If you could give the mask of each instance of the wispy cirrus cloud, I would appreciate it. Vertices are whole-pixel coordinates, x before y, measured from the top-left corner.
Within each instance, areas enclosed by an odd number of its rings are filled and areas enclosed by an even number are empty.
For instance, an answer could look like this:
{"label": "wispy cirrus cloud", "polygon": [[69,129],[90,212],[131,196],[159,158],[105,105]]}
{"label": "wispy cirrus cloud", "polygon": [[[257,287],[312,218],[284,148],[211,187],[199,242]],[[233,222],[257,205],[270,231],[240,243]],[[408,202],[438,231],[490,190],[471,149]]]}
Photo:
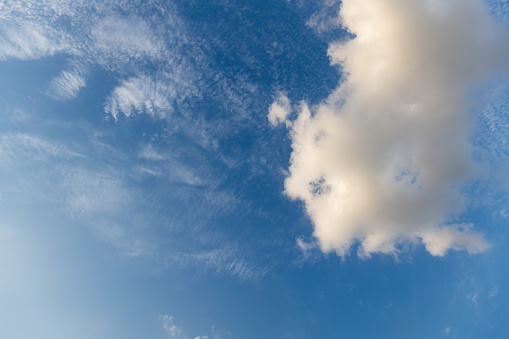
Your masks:
{"label": "wispy cirrus cloud", "polygon": [[86,77],[87,71],[85,66],[77,64],[62,72],[50,82],[49,87],[47,93],[52,97],[58,100],[69,100],[77,97],[78,94],[81,89],[86,86]]}
{"label": "wispy cirrus cloud", "polygon": [[[250,275],[240,252],[235,259],[223,246],[229,241],[220,238],[216,218],[236,210],[241,202],[231,191],[218,188],[227,175],[219,169],[225,164],[210,164],[218,154],[205,154],[202,149],[216,152],[218,142],[211,134],[227,134],[229,120],[238,119],[230,115],[222,120],[207,123],[202,115],[189,117],[196,112],[182,112],[187,99],[200,96],[201,87],[220,97],[223,104],[245,107],[246,93],[239,97],[237,88],[225,76],[208,69],[202,48],[195,43],[171,2],[158,3],[139,1],[128,3],[120,1],[98,2],[7,0],[0,9],[1,30],[2,59],[34,59],[58,55],[69,60],[48,85],[45,93],[56,100],[70,100],[77,97],[82,89],[87,87],[88,77],[99,69],[108,71],[116,77],[118,85],[112,88],[103,105],[104,112],[115,120],[144,113],[158,120],[174,118],[172,128],[181,128],[189,144],[175,143],[170,151],[147,147],[141,150],[120,151],[106,142],[91,143],[83,142],[79,147],[83,156],[74,154],[72,144],[62,151],[52,137],[34,139],[28,134],[14,146],[3,148],[4,156],[12,164],[20,161],[20,154],[27,153],[26,163],[45,167],[22,178],[10,167],[12,191],[23,192],[34,200],[42,196],[64,208],[66,215],[92,228],[99,237],[127,256],[149,258],[159,263],[168,253],[162,247],[180,237],[188,243],[187,262],[193,262],[195,269],[240,277]],[[154,183],[158,186],[149,194],[140,186]],[[201,247],[205,245],[217,251],[206,254]],[[4,146],[15,141],[12,136],[4,140]],[[164,229],[164,237],[152,236]],[[241,83],[246,83],[242,76],[235,74]],[[18,143],[31,143],[32,147],[24,147]],[[175,108],[181,114],[173,118]],[[167,205],[160,208],[161,200]],[[160,214],[158,208],[167,210]]]}
{"label": "wispy cirrus cloud", "polygon": [[0,60],[3,60],[12,58],[26,60],[35,59],[54,55],[56,53],[68,53],[73,54],[76,50],[77,45],[71,34],[62,27],[65,21],[75,16],[79,4],[69,1],[61,1],[47,0],[37,1],[23,0],[19,1],[5,0],[0,8],[0,20],[2,21],[0,25]]}
{"label": "wispy cirrus cloud", "polygon": [[[177,326],[175,317],[167,314],[162,314],[164,315],[159,315],[159,319],[161,320],[163,328],[168,338],[181,338],[183,339],[188,338],[182,326]],[[207,335],[201,335],[194,338],[197,339],[207,339],[210,337]],[[219,339],[219,335],[216,334],[214,337],[215,339]],[[214,329],[213,325],[211,329],[214,334]]]}
{"label": "wispy cirrus cloud", "polygon": [[[116,249],[121,256],[146,260],[158,270],[175,267],[184,270],[193,270],[206,274],[228,275],[243,280],[258,279],[263,271],[233,246],[230,239],[217,225],[217,218],[235,213],[241,202],[232,192],[218,188],[218,180],[207,166],[200,168],[169,152],[148,144],[142,144],[137,152],[138,156],[132,159],[123,152],[99,142],[81,143],[79,152],[75,151],[76,145],[63,145],[51,139],[26,133],[0,134],[0,165],[3,199],[37,205],[42,201],[53,206],[65,218],[69,218],[90,228],[98,239]],[[148,192],[142,188],[151,179],[138,173],[141,165],[149,169],[156,168],[158,172],[155,178],[158,187]]]}
{"label": "wispy cirrus cloud", "polygon": [[51,158],[65,158],[80,157],[80,154],[71,150],[66,146],[59,143],[54,143],[35,135],[24,133],[7,133],[0,135],[0,156],[3,166],[12,163],[17,165],[25,163],[29,163],[32,164],[48,160]]}
{"label": "wispy cirrus cloud", "polygon": [[506,165],[509,161],[509,141],[508,137],[509,133],[509,114],[506,108],[509,107],[509,84],[504,88],[495,88],[491,96],[494,98],[487,106],[482,113],[479,119],[479,129],[476,134],[474,140],[477,145],[491,154],[496,159]]}
{"label": "wispy cirrus cloud", "polygon": [[[142,18],[146,6],[114,2],[89,2],[85,3],[47,0],[43,1],[25,1],[7,1],[0,9],[0,60],[15,59],[37,59],[58,54],[65,55],[74,60],[74,65],[63,71],[53,79],[49,85],[48,94],[57,100],[70,100],[77,96],[81,88],[86,86],[87,76],[86,67],[77,67],[76,64],[98,66],[104,69],[120,72],[122,85],[114,89],[106,106],[107,113],[118,114],[118,110],[129,116],[136,111],[156,115],[171,114],[172,102],[184,99],[195,91],[190,84],[195,81],[193,69],[186,60],[184,45],[187,41],[185,29],[171,3],[166,4],[163,14]],[[156,74],[144,76],[123,78],[128,74]],[[152,67],[159,64],[163,67]]]}
{"label": "wispy cirrus cloud", "polygon": [[196,89],[189,79],[176,73],[177,74],[165,74],[161,77],[157,79],[149,76],[141,76],[131,78],[122,82],[122,84],[114,89],[105,104],[105,112],[110,114],[116,121],[121,113],[128,117],[137,114],[145,113],[151,115],[152,117],[162,119],[166,117],[170,117],[176,104],[196,93]]}
{"label": "wispy cirrus cloud", "polygon": [[[451,249],[477,253],[487,249],[490,244],[471,225],[458,222],[457,218],[466,208],[468,201],[462,190],[463,185],[481,174],[479,166],[472,158],[472,113],[478,103],[468,94],[480,89],[492,80],[509,75],[509,30],[489,15],[483,2],[475,0],[438,2],[434,1],[366,0],[342,1],[339,14],[342,24],[355,36],[351,40],[330,44],[328,53],[332,61],[342,69],[344,76],[340,84],[323,104],[310,108],[305,103],[293,108],[300,112],[295,121],[283,120],[289,125],[293,151],[288,176],[285,182],[285,192],[290,198],[302,200],[315,228],[314,234],[322,251],[345,256],[358,241],[358,255],[367,257],[374,253],[399,253],[398,247],[401,243],[422,241],[431,254],[441,256]],[[270,122],[277,121],[274,107],[283,107],[276,102],[269,114]]]}
{"label": "wispy cirrus cloud", "polygon": [[313,14],[308,20],[306,24],[313,29],[319,34],[335,29],[339,28],[341,24],[340,18],[337,14],[340,5],[340,1],[336,0],[325,0],[319,12]]}
{"label": "wispy cirrus cloud", "polygon": [[127,117],[135,114],[146,113],[158,118],[164,118],[172,108],[171,98],[176,96],[176,89],[168,86],[162,82],[154,81],[148,77],[144,76],[142,77],[132,78],[123,82],[121,85],[115,88],[105,105],[105,111],[113,116],[114,119],[117,120],[121,112]]}
{"label": "wispy cirrus cloud", "polygon": [[145,21],[140,18],[132,17],[108,16],[99,20],[91,29],[93,47],[101,57],[112,57],[117,63],[119,59],[124,62],[128,62],[128,58],[154,58],[152,59],[164,58],[164,54],[165,46],[163,41],[155,35],[153,31]]}
{"label": "wispy cirrus cloud", "polygon": [[242,259],[239,255],[239,251],[233,247],[228,245],[223,248],[214,249],[203,251],[198,251],[189,253],[183,252],[175,252],[168,255],[165,260],[165,263],[180,266],[188,269],[194,267],[199,267],[201,272],[208,273],[212,273],[236,277],[242,280],[250,281],[258,279],[265,274],[264,270],[258,268]]}
{"label": "wispy cirrus cloud", "polygon": [[4,23],[0,24],[0,60],[4,60],[12,58],[25,60],[38,59],[42,57],[50,56],[59,52],[65,51],[70,47],[64,35],[57,32],[48,31],[36,22],[32,23]]}

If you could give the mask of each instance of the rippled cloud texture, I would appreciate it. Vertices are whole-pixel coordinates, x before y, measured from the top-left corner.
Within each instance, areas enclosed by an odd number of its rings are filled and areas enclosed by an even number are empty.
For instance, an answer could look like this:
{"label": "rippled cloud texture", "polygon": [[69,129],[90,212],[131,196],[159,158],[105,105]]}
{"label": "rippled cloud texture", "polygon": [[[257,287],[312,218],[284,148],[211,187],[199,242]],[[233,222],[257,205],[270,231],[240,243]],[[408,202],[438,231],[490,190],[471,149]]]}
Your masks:
{"label": "rippled cloud texture", "polygon": [[460,218],[468,205],[468,197],[462,192],[465,184],[483,176],[483,164],[473,160],[473,148],[469,141],[475,129],[474,121],[483,101],[480,90],[494,80],[508,77],[509,31],[489,15],[483,2],[476,0],[431,1],[381,0],[344,0],[339,11],[340,22],[353,35],[352,39],[331,44],[328,51],[331,61],[343,70],[343,80],[324,103],[310,109],[304,101],[298,107],[298,116],[294,121],[286,119],[291,109],[287,97],[279,97],[269,110],[269,120],[273,125],[283,120],[289,127],[293,148],[288,176],[285,182],[285,192],[290,198],[302,200],[315,228],[314,233],[322,252],[334,251],[341,256],[348,255],[358,242],[358,256],[368,257],[374,253],[398,254],[402,245],[421,241],[432,255],[441,256],[451,249],[477,253],[489,249],[489,244],[471,223]]}

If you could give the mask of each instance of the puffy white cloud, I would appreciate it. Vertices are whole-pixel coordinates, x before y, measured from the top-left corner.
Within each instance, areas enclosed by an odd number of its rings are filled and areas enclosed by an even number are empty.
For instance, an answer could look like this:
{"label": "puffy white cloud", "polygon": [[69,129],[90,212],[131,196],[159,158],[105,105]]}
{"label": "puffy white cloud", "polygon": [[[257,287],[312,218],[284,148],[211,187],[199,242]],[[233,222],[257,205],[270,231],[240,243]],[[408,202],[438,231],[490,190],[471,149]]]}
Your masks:
{"label": "puffy white cloud", "polygon": [[276,101],[272,103],[269,109],[268,119],[270,123],[274,126],[281,122],[285,121],[287,117],[291,111],[290,101],[284,93],[280,93]]}
{"label": "puffy white cloud", "polygon": [[[286,122],[290,130],[293,150],[288,176],[285,182],[285,192],[290,198],[302,200],[314,225],[314,234],[323,252],[334,251],[342,256],[347,255],[354,244],[359,243],[358,255],[367,257],[373,253],[397,253],[399,243],[422,241],[432,255],[444,255],[448,249],[464,250],[475,253],[488,249],[488,244],[480,234],[472,230],[472,226],[460,225],[454,222],[464,210],[468,201],[462,192],[462,184],[481,175],[481,166],[472,161],[470,139],[473,131],[475,111],[482,98],[470,95],[497,77],[506,77],[509,72],[509,33],[503,25],[494,21],[481,1],[473,0],[436,1],[432,0],[344,0],[339,13],[342,24],[354,35],[354,39],[330,45],[328,53],[332,61],[343,69],[343,80],[325,102],[311,109],[304,103],[296,120]],[[276,100],[269,113],[270,121],[284,120],[287,115],[271,112],[282,105]]]}
{"label": "puffy white cloud", "polygon": [[462,250],[466,250],[471,253],[475,254],[488,248],[488,244],[483,240],[481,235],[472,231],[472,224],[468,224],[466,225],[456,225],[448,227],[443,227],[439,229],[431,230],[424,232],[423,231],[422,240],[427,250],[433,255],[438,256],[443,256],[448,249]]}

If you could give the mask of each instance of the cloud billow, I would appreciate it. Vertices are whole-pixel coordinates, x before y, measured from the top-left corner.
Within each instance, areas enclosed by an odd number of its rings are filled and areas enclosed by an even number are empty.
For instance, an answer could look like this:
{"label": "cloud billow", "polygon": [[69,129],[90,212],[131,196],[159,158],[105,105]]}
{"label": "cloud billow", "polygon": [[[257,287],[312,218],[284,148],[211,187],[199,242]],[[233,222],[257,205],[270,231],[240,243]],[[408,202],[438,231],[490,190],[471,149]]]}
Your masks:
{"label": "cloud billow", "polygon": [[[509,31],[492,18],[481,1],[344,0],[339,11],[340,23],[355,37],[349,40],[331,44],[328,51],[332,63],[341,66],[344,75],[341,82],[324,103],[310,109],[305,102],[300,105],[298,117],[293,121],[287,120],[289,103],[282,97],[271,107],[270,120],[273,124],[281,120],[289,127],[293,148],[288,176],[285,182],[285,193],[289,198],[302,200],[315,228],[314,234],[322,251],[347,256],[355,244],[359,242],[358,255],[367,257],[374,253],[396,254],[400,244],[422,242],[432,255],[441,256],[451,249],[479,253],[490,246],[480,233],[473,231],[473,224],[456,222],[469,203],[462,190],[464,184],[481,176],[482,165],[472,160],[472,147],[469,141],[474,129],[475,110],[482,98],[471,96],[496,79],[507,77],[509,69]],[[274,107],[285,110],[285,114],[274,115]]]}

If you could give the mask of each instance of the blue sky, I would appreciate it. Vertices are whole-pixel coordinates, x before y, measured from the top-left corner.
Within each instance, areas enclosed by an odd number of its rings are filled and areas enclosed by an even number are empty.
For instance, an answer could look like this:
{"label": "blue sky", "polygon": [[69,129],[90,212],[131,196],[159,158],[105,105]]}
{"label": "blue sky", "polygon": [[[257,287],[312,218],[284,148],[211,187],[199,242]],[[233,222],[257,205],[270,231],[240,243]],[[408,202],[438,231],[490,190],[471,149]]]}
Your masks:
{"label": "blue sky", "polygon": [[2,338],[339,338],[505,338],[509,332],[508,217],[509,113],[509,5],[508,1],[456,0],[386,0],[134,1],[8,0],[0,4],[0,331]]}

